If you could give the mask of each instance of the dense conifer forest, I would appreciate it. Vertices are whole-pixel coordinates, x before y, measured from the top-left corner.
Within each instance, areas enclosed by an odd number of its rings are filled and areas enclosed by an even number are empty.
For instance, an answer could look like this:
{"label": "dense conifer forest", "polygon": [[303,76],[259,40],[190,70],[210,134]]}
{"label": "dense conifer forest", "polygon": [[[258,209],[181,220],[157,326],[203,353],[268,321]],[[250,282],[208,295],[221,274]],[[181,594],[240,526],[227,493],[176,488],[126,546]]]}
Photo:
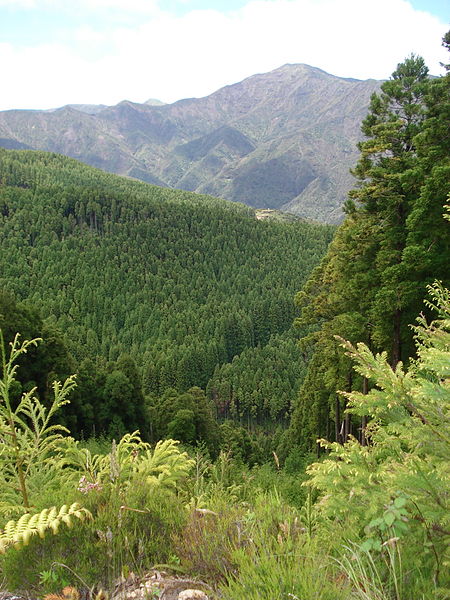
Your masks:
{"label": "dense conifer forest", "polygon": [[[334,231],[332,227],[297,221],[288,224],[256,219],[252,210],[240,205],[188,193],[162,189],[104,173],[61,156],[37,152],[1,150],[0,169],[2,185],[1,235],[2,243],[1,270],[2,304],[10,341],[16,327],[7,318],[19,309],[13,304],[24,300],[28,311],[37,311],[35,330],[20,331],[22,335],[58,338],[65,352],[45,375],[40,370],[39,390],[43,395],[51,377],[78,373],[77,390],[66,417],[73,433],[122,433],[138,427],[146,438],[153,437],[144,408],[144,394],[153,406],[166,391],[182,393],[193,387],[208,389],[219,416],[261,422],[287,418],[301,372],[292,359],[291,350],[296,355],[292,334],[285,335],[295,317],[294,295],[323,255]],[[274,366],[266,361],[277,362],[278,386],[272,387]],[[36,383],[36,374],[24,372],[22,376]],[[236,388],[235,392],[226,394],[223,385]],[[269,343],[266,359],[258,358]],[[233,364],[245,349],[247,355]]]}
{"label": "dense conifer forest", "polygon": [[[346,218],[339,230],[313,223],[262,221],[247,207],[193,194],[160,188],[102,173],[56,154],[0,150],[0,233],[2,245],[0,280],[0,327],[2,331],[0,398],[0,570],[5,589],[58,600],[170,597],[173,590],[196,587],[212,598],[284,600],[447,600],[450,596],[450,208],[450,65],[444,77],[430,78],[423,59],[411,54],[373,96],[362,130],[365,136],[354,172],[355,186],[345,206]],[[450,31],[442,42],[450,50]]]}

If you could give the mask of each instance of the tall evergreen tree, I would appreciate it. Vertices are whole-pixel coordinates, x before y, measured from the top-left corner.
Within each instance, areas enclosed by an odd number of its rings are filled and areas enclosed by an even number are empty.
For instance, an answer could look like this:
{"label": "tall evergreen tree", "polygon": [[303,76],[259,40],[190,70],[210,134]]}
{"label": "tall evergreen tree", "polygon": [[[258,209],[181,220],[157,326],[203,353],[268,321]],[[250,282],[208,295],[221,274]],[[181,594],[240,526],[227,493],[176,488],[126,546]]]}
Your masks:
{"label": "tall evergreen tree", "polygon": [[377,347],[390,347],[391,362],[394,367],[399,360],[408,356],[411,351],[410,347],[404,348],[405,340],[404,330],[408,323],[404,314],[412,293],[411,284],[406,280],[402,262],[407,236],[406,222],[423,183],[423,174],[419,166],[415,139],[422,127],[426,115],[425,96],[429,86],[428,71],[422,58],[412,55],[399,65],[390,79],[382,84],[380,93],[372,96],[368,115],[362,124],[362,130],[367,139],[359,144],[361,156],[354,173],[361,185],[349,195],[357,201],[362,217],[367,213],[375,218],[377,226],[375,233],[378,245],[374,266],[377,291],[370,312],[373,328],[372,337]]}
{"label": "tall evergreen tree", "polygon": [[[368,114],[361,127],[367,139],[360,143],[361,156],[354,170],[359,186],[350,193],[346,208],[347,216],[322,262],[297,298],[301,312],[299,325],[314,327],[302,343],[305,349],[311,341],[314,353],[294,411],[288,436],[291,442],[310,448],[318,437],[333,429],[336,441],[345,441],[349,433],[357,433],[364,444],[364,418],[358,423],[351,423],[349,415],[344,416],[342,401],[336,398],[336,390],[367,389],[367,380],[353,375],[348,361],[339,356],[334,336],[339,335],[354,342],[362,341],[375,350],[388,349],[392,367],[412,356],[414,351],[413,334],[408,326],[423,300],[427,283],[435,277],[441,278],[447,286],[450,282],[450,234],[448,224],[441,216],[450,190],[449,151],[449,75],[430,81],[423,59],[412,55],[396,67],[391,79],[381,86],[381,93],[373,95]],[[329,424],[330,416],[334,422],[334,428]]]}

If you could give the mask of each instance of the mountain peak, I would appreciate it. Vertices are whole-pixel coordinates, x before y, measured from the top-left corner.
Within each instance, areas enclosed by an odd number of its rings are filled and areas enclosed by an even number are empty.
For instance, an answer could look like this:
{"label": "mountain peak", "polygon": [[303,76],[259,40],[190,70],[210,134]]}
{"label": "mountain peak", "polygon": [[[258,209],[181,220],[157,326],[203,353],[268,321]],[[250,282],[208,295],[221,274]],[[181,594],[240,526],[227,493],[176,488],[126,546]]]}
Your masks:
{"label": "mountain peak", "polygon": [[256,74],[241,81],[224,87],[206,97],[180,100],[169,105],[151,99],[142,104],[124,100],[115,106],[91,105],[71,105],[54,112],[13,111],[0,113],[0,145],[23,144],[31,148],[63,153],[104,169],[159,185],[206,193],[259,208],[281,209],[303,217],[337,223],[342,217],[341,206],[354,182],[349,171],[358,158],[357,143],[361,138],[360,124],[366,113],[372,93],[378,89],[380,82],[341,78],[304,63],[287,63],[267,73]]}

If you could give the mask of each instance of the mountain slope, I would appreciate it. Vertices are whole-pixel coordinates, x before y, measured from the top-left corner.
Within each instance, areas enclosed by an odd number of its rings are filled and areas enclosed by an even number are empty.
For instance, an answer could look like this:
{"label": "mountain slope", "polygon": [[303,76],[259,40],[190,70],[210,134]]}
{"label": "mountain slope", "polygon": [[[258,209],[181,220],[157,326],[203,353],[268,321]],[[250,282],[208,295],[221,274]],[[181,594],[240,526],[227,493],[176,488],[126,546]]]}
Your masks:
{"label": "mountain slope", "polygon": [[[195,385],[205,388],[216,367],[230,361],[244,350],[266,345],[272,335],[282,333],[290,327],[295,315],[293,296],[322,257],[334,231],[334,227],[298,221],[287,223],[256,219],[254,212],[246,206],[188,192],[157,187],[109,174],[56,154],[0,149],[0,288],[14,293],[18,300],[27,300],[64,333],[67,345],[78,361],[85,359],[116,361],[123,353],[131,354],[146,376],[146,391],[159,395],[168,387],[184,391]],[[288,406],[279,410],[285,415]]]}
{"label": "mountain slope", "polygon": [[245,203],[254,207],[279,209],[328,222],[338,222],[342,215],[340,208],[353,181],[348,171],[357,159],[356,144],[360,137],[360,122],[365,115],[371,93],[379,88],[379,82],[338,78],[312,67],[300,64],[283,66],[269,73],[253,76],[239,83],[225,87],[204,98],[183,100],[167,105],[138,104],[126,101],[90,114],[70,106],[54,111],[4,111],[0,116],[0,145],[40,149],[62,153],[108,171],[126,175],[159,185],[199,192]]}

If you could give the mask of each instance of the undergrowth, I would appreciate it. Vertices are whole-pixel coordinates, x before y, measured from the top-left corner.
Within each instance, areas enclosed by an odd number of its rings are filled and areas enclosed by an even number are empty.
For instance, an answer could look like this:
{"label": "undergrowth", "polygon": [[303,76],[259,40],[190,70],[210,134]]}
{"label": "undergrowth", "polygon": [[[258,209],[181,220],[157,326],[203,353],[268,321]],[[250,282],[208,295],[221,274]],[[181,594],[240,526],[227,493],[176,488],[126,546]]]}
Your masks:
{"label": "undergrowth", "polygon": [[[205,580],[222,600],[443,600],[450,598],[448,543],[450,539],[449,503],[450,399],[450,294],[436,285],[431,291],[439,318],[429,325],[421,318],[416,329],[419,359],[406,372],[400,364],[393,372],[384,355],[374,356],[366,346],[343,343],[359,373],[373,382],[369,394],[346,393],[349,411],[366,416],[369,445],[361,446],[353,437],[344,445],[321,442],[328,449],[322,460],[308,465],[305,473],[297,466],[310,464],[309,457],[292,455],[283,468],[278,462],[250,468],[223,451],[214,462],[200,450],[183,451],[177,442],[169,439],[150,448],[135,431],[116,442],[92,441],[81,445],[46,420],[46,410],[32,394],[13,404],[7,395],[13,387],[15,369],[3,358],[3,379],[0,457],[3,481],[1,493],[1,536],[15,527],[7,524],[25,513],[24,523],[51,507],[76,504],[92,516],[72,528],[58,527],[55,535],[27,535],[28,545],[18,550],[8,545],[0,561],[0,577],[7,589],[39,594],[60,591],[62,583],[89,590],[112,589],[118,577],[145,573],[156,565]],[[26,462],[32,443],[35,463]],[[20,440],[19,447],[11,445],[11,439]],[[56,396],[65,386],[55,386]]]}

